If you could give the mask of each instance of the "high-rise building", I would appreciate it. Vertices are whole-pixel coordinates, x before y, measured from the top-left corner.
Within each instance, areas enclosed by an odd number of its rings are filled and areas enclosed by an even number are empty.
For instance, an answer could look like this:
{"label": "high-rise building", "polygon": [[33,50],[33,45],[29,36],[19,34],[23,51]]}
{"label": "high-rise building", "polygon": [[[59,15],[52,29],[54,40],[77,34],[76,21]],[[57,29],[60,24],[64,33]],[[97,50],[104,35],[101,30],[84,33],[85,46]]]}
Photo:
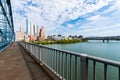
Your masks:
{"label": "high-rise building", "polygon": [[28,19],[26,19],[26,34],[28,34]]}
{"label": "high-rise building", "polygon": [[24,28],[22,27],[20,27],[20,32],[24,33]]}
{"label": "high-rise building", "polygon": [[43,26],[40,30],[38,39],[40,40],[38,41],[41,41],[45,40],[45,28]]}
{"label": "high-rise building", "polygon": [[34,36],[38,36],[38,26],[37,25],[33,25],[33,34]]}
{"label": "high-rise building", "polygon": [[33,25],[33,32],[34,40],[37,40],[38,32],[38,26],[37,25]]}
{"label": "high-rise building", "polygon": [[16,34],[16,41],[19,41],[24,40],[24,34],[25,36],[24,32],[24,28],[20,28],[20,31],[17,31]]}

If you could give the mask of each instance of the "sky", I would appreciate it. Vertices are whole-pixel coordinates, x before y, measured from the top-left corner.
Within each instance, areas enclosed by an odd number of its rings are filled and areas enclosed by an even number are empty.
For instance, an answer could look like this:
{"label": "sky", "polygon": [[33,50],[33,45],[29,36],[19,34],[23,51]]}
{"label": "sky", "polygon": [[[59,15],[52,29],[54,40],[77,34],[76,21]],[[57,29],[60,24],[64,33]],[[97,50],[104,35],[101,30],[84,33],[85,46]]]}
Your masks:
{"label": "sky", "polygon": [[13,16],[15,31],[18,31],[20,27],[24,27],[25,30],[26,24],[26,18],[28,18],[29,22],[29,24],[33,25],[34,24],[39,26],[40,29],[43,25],[45,27],[46,35],[55,35],[59,34],[67,36],[70,35],[82,35],[87,37],[90,36],[119,36],[120,34],[120,0],[11,0],[12,6]]}

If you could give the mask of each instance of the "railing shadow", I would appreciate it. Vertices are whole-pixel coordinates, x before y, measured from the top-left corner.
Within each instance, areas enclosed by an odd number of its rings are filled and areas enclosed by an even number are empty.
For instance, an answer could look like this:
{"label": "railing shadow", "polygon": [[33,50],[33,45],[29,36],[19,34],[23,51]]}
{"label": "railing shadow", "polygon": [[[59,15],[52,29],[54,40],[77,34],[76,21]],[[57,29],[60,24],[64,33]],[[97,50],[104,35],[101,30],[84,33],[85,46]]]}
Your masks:
{"label": "railing shadow", "polygon": [[27,51],[26,52],[22,46],[19,46],[20,51],[22,54],[28,69],[31,76],[32,80],[53,80],[44,70],[32,57]]}

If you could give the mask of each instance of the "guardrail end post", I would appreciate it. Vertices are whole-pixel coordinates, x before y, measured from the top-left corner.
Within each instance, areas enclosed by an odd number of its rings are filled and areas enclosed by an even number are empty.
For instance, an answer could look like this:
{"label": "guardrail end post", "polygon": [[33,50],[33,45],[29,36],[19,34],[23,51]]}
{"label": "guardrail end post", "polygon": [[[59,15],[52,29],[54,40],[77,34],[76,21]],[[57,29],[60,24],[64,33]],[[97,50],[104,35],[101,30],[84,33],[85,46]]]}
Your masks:
{"label": "guardrail end post", "polygon": [[81,58],[80,56],[81,62],[81,80],[88,80],[88,62],[87,55],[85,54],[81,54]]}

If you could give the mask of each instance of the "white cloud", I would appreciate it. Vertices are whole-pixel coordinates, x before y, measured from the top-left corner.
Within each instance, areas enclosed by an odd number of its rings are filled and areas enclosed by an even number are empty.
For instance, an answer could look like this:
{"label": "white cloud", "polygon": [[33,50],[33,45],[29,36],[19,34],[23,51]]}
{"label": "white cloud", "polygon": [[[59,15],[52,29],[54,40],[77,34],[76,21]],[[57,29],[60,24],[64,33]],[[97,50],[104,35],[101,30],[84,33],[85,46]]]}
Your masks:
{"label": "white cloud", "polygon": [[93,16],[87,19],[87,20],[91,20],[95,21],[99,19],[100,19],[101,16],[100,15],[97,15]]}
{"label": "white cloud", "polygon": [[[85,32],[88,31],[95,31],[100,30],[106,26],[104,25],[107,25],[111,23],[113,18],[114,19],[115,19],[112,15],[111,19],[107,16],[103,16],[104,14],[114,10],[119,7],[120,7],[119,5],[120,1],[116,0],[116,1],[114,5],[115,6],[111,6],[111,9],[106,10],[103,12],[97,13],[94,15],[86,19],[90,21],[89,23],[83,24],[81,27],[80,23],[73,24],[69,24],[65,27],[61,26],[59,26],[63,23],[69,20],[73,20],[79,18],[79,17],[87,15],[89,13],[95,12],[96,11],[104,6],[109,5],[110,2],[115,1],[113,0],[79,0],[12,0],[13,15],[14,17],[15,29],[22,26],[25,26],[25,17],[23,16],[27,16],[30,19],[33,24],[36,24],[40,26],[45,26],[47,34],[58,33],[59,33],[61,29],[61,33],[64,30],[69,30],[63,33],[67,34],[73,32],[74,32],[74,30],[70,30],[70,28],[78,28],[76,32],[74,33],[79,34],[80,32],[78,31],[81,31],[83,33],[90,34]],[[20,13],[15,11],[22,10],[26,13],[24,15],[20,15]],[[28,5],[28,1],[29,2],[32,1],[32,4],[38,5],[39,6]],[[81,29],[86,29],[85,31],[79,30]],[[117,16],[119,14],[112,14]],[[94,3],[93,5],[94,1],[96,1],[95,4]],[[87,26],[91,26],[89,27],[87,29]],[[57,30],[58,29],[60,30]]]}

